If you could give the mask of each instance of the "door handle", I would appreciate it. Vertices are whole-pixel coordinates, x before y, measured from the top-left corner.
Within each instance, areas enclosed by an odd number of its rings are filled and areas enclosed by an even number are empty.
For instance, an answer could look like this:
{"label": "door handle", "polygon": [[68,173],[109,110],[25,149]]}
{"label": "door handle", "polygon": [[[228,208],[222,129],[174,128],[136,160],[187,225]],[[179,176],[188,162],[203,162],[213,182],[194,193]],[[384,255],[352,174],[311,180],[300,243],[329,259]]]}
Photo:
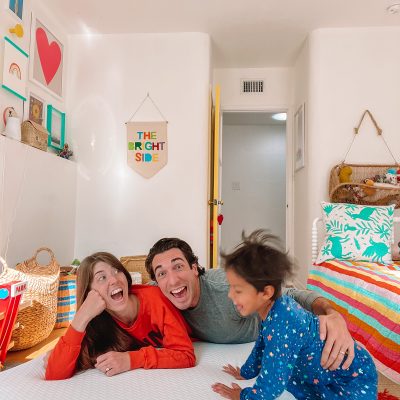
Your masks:
{"label": "door handle", "polygon": [[225,203],[221,200],[213,199],[214,200],[209,200],[208,203],[210,205],[222,205]]}

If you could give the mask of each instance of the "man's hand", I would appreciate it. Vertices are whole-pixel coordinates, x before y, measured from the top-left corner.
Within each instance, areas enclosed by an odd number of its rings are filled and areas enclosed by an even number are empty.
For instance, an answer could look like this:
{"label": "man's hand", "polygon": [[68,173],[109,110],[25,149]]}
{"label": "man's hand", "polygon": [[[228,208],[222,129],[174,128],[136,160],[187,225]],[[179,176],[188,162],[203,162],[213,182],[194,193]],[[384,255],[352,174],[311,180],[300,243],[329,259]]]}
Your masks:
{"label": "man's hand", "polygon": [[336,310],[330,309],[327,315],[319,315],[320,325],[320,339],[326,341],[322,354],[321,361],[321,365],[324,369],[335,370],[339,367],[346,355],[347,357],[341,368],[347,370],[350,366],[354,358],[354,342],[348,330],[344,319]]}
{"label": "man's hand", "polygon": [[212,387],[213,391],[219,394],[223,397],[232,400],[240,400],[241,387],[238,385],[234,383],[232,383],[232,387],[227,386],[221,383],[216,383],[212,385]]}
{"label": "man's hand", "polygon": [[230,364],[226,364],[228,365],[223,366],[223,371],[234,377],[237,380],[243,380],[246,379],[242,377],[240,373],[240,369],[239,367],[235,367]]}

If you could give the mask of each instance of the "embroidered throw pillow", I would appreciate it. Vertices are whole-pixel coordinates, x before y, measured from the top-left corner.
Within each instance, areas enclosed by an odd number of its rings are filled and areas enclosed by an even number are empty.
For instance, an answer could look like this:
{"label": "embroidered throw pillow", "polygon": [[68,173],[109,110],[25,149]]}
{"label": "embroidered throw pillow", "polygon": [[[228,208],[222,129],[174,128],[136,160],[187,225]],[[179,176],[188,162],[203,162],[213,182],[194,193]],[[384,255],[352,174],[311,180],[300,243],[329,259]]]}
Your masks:
{"label": "embroidered throw pillow", "polygon": [[391,246],[393,239],[393,227],[394,205],[388,206],[363,206],[351,204],[321,202],[325,229],[325,238],[316,261],[316,264],[329,260],[335,260],[369,261],[381,263],[392,263]]}

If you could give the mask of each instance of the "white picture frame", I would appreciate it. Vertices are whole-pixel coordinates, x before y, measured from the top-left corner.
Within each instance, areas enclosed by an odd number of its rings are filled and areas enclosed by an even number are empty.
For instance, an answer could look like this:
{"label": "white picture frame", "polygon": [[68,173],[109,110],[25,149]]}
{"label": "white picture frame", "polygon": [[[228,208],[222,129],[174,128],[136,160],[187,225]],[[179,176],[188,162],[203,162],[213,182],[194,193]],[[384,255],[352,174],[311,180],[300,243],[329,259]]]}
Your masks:
{"label": "white picture frame", "polygon": [[297,110],[294,116],[294,166],[295,172],[305,167],[305,104],[301,104]]}
{"label": "white picture frame", "polygon": [[64,93],[65,58],[64,53],[65,48],[63,43],[59,40],[52,30],[47,27],[46,23],[36,17],[34,13],[31,13],[31,31],[30,52],[29,75],[30,80],[40,87],[44,89],[55,98],[62,101]]}
{"label": "white picture frame", "polygon": [[1,87],[5,89],[24,101],[26,101],[26,87],[28,71],[28,61],[29,55],[14,42],[5,35],[4,40],[3,67]]}

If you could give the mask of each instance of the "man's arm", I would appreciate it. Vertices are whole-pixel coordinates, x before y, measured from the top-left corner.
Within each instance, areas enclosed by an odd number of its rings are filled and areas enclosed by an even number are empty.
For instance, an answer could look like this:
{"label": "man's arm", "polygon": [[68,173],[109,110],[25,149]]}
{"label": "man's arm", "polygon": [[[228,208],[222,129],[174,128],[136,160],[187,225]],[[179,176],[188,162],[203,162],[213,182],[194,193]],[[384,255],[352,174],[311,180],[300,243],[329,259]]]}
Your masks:
{"label": "man's arm", "polygon": [[344,318],[331,305],[328,300],[313,291],[307,290],[300,290],[293,288],[284,288],[282,293],[290,296],[300,304],[305,309],[319,316],[320,324],[320,336],[321,340],[326,340],[321,360],[321,366],[326,369],[335,370],[339,367],[347,353],[347,357],[342,367],[344,369],[348,369],[354,358],[354,342],[348,330]]}

